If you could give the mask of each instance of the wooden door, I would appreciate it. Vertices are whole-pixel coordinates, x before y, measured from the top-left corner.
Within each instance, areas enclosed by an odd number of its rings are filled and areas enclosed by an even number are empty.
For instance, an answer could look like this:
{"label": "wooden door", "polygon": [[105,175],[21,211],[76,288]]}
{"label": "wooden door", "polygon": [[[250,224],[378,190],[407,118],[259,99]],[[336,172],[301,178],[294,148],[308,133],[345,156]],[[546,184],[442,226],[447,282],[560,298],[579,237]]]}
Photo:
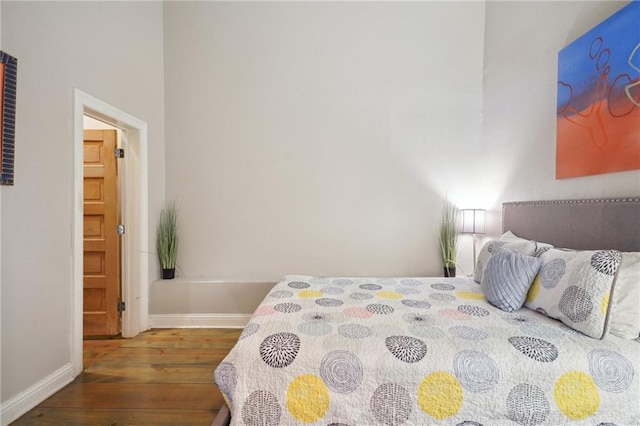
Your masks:
{"label": "wooden door", "polygon": [[115,156],[116,130],[84,130],[84,210],[83,313],[83,336],[114,336],[121,332],[121,317],[118,311],[118,304],[120,300],[120,237],[117,231],[119,216],[117,190],[117,164]]}

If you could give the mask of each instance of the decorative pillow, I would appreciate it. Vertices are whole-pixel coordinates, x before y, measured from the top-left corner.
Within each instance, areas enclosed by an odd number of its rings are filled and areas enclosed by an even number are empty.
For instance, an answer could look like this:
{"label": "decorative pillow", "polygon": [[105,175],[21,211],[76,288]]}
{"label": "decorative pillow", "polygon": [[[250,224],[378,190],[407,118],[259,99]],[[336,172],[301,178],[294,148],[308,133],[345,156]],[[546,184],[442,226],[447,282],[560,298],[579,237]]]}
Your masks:
{"label": "decorative pillow", "polygon": [[539,273],[530,289],[525,302],[525,306],[552,318],[558,319],[568,326],[591,337],[601,339],[605,335],[611,295],[615,275],[622,257],[619,251],[611,250],[589,251],[574,251],[552,248],[540,255],[541,267]]}
{"label": "decorative pillow", "polygon": [[540,268],[540,259],[503,248],[495,251],[488,261],[482,277],[481,286],[483,292],[489,302],[503,311],[512,312],[522,307],[530,287]]}
{"label": "decorative pillow", "polygon": [[475,270],[474,279],[477,283],[481,283],[484,270],[491,255],[499,248],[503,248],[518,252],[528,256],[534,256],[536,249],[536,243],[533,241],[517,238],[517,240],[509,240],[505,241],[501,240],[490,240],[483,246],[478,256]]}
{"label": "decorative pillow", "polygon": [[[519,237],[511,231],[507,231],[500,237],[500,241],[511,242],[518,242],[531,241]],[[535,256],[538,257],[547,250],[554,247],[553,245],[547,243],[530,240],[536,244]]]}
{"label": "decorative pillow", "polygon": [[517,235],[510,231],[506,231],[508,232],[503,233],[501,237],[499,239],[500,241],[511,242],[515,242],[530,241],[528,240],[527,240],[517,236]]}
{"label": "decorative pillow", "polygon": [[616,275],[612,300],[609,317],[609,333],[625,339],[636,339],[640,334],[640,252],[623,252],[621,262]]}

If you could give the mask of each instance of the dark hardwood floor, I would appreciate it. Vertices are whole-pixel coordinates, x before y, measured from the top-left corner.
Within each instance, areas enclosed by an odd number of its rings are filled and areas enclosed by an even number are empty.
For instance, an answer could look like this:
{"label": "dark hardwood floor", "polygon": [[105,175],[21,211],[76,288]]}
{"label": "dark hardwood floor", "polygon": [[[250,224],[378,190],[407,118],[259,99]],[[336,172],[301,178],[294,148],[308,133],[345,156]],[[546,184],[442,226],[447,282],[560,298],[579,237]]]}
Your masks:
{"label": "dark hardwood floor", "polygon": [[132,339],[88,340],[84,342],[84,371],[74,381],[13,423],[11,425],[107,425],[111,426],[132,425],[210,425],[224,401],[213,381],[213,371],[235,343],[242,330],[238,329],[152,329]]}

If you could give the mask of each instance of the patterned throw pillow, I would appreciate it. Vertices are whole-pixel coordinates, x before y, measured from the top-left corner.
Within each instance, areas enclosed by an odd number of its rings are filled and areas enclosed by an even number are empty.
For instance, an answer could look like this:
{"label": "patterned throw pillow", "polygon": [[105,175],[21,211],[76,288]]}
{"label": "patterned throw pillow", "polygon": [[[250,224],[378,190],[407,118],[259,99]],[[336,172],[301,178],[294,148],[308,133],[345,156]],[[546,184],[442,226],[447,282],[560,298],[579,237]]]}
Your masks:
{"label": "patterned throw pillow", "polygon": [[522,307],[530,287],[540,268],[540,259],[522,254],[508,249],[498,249],[489,259],[484,271],[481,283],[481,289],[489,302],[503,311],[512,312]]}
{"label": "patterned throw pillow", "polygon": [[553,248],[546,251],[540,256],[541,266],[539,273],[530,289],[525,302],[525,306],[552,318],[558,319],[568,326],[591,337],[601,339],[605,336],[609,306],[609,302],[615,275],[621,260],[621,252],[613,250],[587,251],[573,251]]}
{"label": "patterned throw pillow", "polygon": [[491,256],[497,249],[504,248],[529,256],[533,256],[536,251],[536,243],[533,241],[521,239],[513,240],[504,240],[492,240],[487,242],[482,248],[478,256],[475,270],[474,279],[477,283],[481,283],[484,270]]}

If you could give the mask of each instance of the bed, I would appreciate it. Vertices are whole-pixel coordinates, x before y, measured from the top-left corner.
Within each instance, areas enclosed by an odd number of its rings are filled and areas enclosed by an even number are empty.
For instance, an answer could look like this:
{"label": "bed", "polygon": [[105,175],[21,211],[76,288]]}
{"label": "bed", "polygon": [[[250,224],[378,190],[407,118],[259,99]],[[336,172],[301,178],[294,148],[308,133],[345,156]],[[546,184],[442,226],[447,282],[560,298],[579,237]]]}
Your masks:
{"label": "bed", "polygon": [[[623,199],[519,202],[503,204],[503,237],[486,244],[480,252],[476,277],[335,277],[285,276],[270,292],[254,313],[235,346],[215,371],[213,378],[227,401],[213,425],[287,425],[291,424],[334,425],[534,425],[539,424],[640,425],[640,339],[637,332],[638,303],[621,290],[624,267],[626,288],[640,286],[640,198]],[[519,293],[523,307],[510,294],[494,296],[491,284],[496,281],[499,294],[505,283],[531,281]],[[613,318],[626,302],[625,316]],[[520,278],[521,270],[527,270],[530,278]],[[518,252],[525,245],[531,253]]]}

